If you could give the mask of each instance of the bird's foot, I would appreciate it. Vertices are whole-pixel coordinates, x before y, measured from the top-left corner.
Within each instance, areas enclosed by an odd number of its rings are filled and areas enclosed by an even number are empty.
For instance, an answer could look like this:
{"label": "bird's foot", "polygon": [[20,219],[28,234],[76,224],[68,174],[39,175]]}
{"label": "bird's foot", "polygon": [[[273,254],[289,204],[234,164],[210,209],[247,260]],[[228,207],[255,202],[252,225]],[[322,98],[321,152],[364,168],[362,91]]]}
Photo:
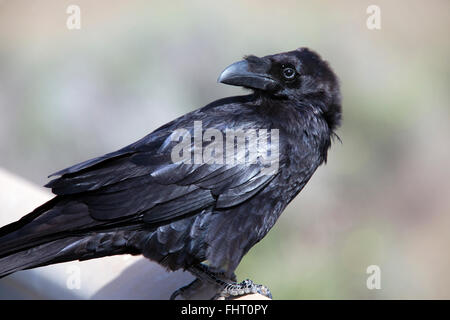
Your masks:
{"label": "bird's foot", "polygon": [[230,283],[226,284],[222,291],[216,296],[217,301],[218,300],[233,299],[237,297],[242,296],[249,294],[260,294],[267,297],[267,298],[272,299],[271,293],[268,287],[259,284],[255,284],[251,279],[247,279],[239,283]]}
{"label": "bird's foot", "polygon": [[187,285],[180,288],[176,290],[171,294],[170,299],[170,300],[174,300],[178,297],[180,297],[184,299],[189,299],[202,285],[201,281],[197,278]]}
{"label": "bird's foot", "polygon": [[211,268],[203,264],[199,264],[188,268],[190,272],[197,277],[199,281],[207,282],[215,286],[217,290],[215,295],[211,298],[220,300],[227,299],[231,299],[250,294],[260,294],[272,299],[271,291],[265,285],[256,284],[251,280],[247,279],[239,283],[236,282],[236,277],[234,273],[230,276],[227,276],[225,272],[215,270],[211,270]]}

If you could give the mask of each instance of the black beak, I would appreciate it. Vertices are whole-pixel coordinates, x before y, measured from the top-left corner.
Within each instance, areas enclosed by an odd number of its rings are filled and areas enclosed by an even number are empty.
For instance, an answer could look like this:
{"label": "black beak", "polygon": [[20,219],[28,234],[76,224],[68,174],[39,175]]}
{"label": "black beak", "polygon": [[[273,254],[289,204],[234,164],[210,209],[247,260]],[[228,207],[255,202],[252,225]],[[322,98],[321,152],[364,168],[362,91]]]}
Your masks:
{"label": "black beak", "polygon": [[269,90],[274,90],[277,86],[277,82],[268,75],[264,73],[257,72],[253,72],[249,70],[250,66],[246,60],[242,60],[232,64],[225,69],[220,75],[217,81],[221,83],[237,86],[241,86],[254,89]]}

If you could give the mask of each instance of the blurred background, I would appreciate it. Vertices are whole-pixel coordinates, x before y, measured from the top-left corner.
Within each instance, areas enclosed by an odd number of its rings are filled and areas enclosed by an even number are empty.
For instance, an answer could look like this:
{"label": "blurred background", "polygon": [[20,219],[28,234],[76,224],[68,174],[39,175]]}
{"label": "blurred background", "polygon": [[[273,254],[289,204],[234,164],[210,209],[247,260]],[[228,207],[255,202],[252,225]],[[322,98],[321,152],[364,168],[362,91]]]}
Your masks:
{"label": "blurred background", "polygon": [[[341,81],[344,113],[342,127],[338,132],[343,144],[336,142],[330,151],[327,165],[320,168],[303,191],[289,206],[270,233],[246,255],[237,271],[238,279],[250,278],[269,287],[276,299],[375,299],[450,298],[450,128],[449,1],[246,1],[81,1],[37,1],[0,1],[0,167],[38,185],[45,185],[47,175],[78,162],[115,150],[135,141],[170,120],[225,96],[245,94],[242,89],[215,83],[217,77],[226,66],[247,54],[262,56],[307,46],[317,51],[331,64]],[[73,3],[81,8],[81,30],[68,30],[66,8]],[[381,10],[381,30],[371,30],[366,26],[368,5],[377,4]],[[369,265],[378,265],[381,271],[381,289],[369,290],[366,285]]]}

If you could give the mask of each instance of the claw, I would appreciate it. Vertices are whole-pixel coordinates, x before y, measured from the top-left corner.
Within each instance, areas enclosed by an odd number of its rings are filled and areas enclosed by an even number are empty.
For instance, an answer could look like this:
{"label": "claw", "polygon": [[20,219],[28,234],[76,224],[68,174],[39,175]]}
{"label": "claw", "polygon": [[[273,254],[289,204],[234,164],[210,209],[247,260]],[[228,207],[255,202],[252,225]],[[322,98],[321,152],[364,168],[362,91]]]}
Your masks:
{"label": "claw", "polygon": [[183,290],[182,292],[182,288],[178,288],[180,289],[175,290],[171,295],[169,299],[171,300],[175,300],[178,296],[182,294]]}
{"label": "claw", "polygon": [[174,300],[179,296],[186,298],[185,296],[189,296],[191,294],[201,285],[201,281],[197,278],[187,285],[180,288],[174,291],[171,295],[169,299],[172,300]]}

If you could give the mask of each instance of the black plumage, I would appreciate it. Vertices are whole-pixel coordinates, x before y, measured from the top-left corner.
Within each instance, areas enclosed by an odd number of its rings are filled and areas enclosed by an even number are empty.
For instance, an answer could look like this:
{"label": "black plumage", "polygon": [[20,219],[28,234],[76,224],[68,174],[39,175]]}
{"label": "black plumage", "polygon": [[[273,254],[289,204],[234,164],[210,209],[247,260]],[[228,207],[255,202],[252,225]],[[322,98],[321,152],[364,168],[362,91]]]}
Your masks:
{"label": "black plumage", "polygon": [[[338,81],[330,67],[313,51],[302,48],[293,51],[264,57],[249,56],[227,68],[219,78],[219,82],[241,86],[252,90],[251,94],[218,100],[168,123],[135,143],[124,148],[55,173],[59,177],[46,184],[57,196],[18,221],[0,229],[0,277],[21,270],[71,260],[82,260],[117,254],[142,254],[172,270],[189,267],[207,261],[213,270],[224,270],[230,278],[242,258],[252,246],[263,238],[289,203],[303,188],[319,165],[325,161],[335,129],[340,125],[341,107]],[[258,156],[254,163],[223,164],[174,162],[171,153],[178,141],[172,141],[172,134],[181,127],[194,136],[194,121],[202,121],[202,130],[213,128],[223,133],[232,130],[277,129],[279,133],[278,158],[268,163]],[[268,174],[264,169],[272,165],[275,169]],[[196,144],[192,141],[188,146],[193,152]],[[246,151],[237,155],[242,158],[249,155]],[[206,147],[211,141],[202,141],[202,147]]]}

